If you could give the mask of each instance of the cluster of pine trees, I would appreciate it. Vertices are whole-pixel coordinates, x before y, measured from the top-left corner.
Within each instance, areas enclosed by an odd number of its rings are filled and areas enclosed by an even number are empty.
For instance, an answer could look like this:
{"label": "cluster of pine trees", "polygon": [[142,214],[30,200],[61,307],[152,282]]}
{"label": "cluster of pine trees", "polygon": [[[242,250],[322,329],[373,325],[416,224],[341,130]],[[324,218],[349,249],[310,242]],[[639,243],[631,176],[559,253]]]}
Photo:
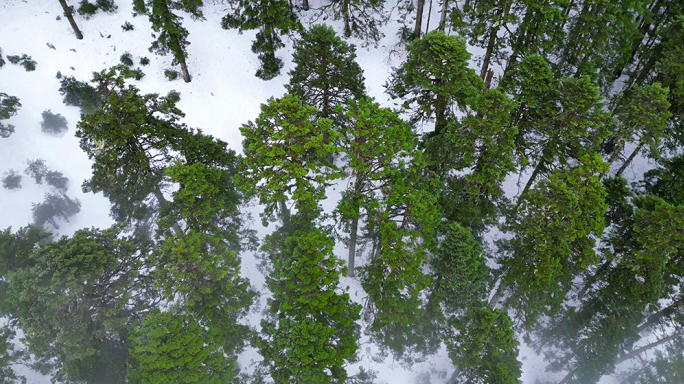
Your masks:
{"label": "cluster of pine trees", "polygon": [[[423,28],[426,0],[399,0],[405,22],[415,14],[415,25],[405,25],[406,57],[386,84],[388,94],[402,102],[402,110],[386,109],[367,95],[355,49],[325,24],[304,29],[299,19],[303,12],[329,12],[343,21],[344,35],[377,41],[390,4],[379,0],[302,1],[232,0],[222,28],[258,29],[253,48],[263,64],[256,75],[265,79],[277,76],[283,63],[275,54],[286,34],[298,34],[286,95],[265,101],[258,116],[242,126],[244,156],[227,149],[228,144],[183,124],[178,93],[142,95],[128,66],[119,66],[94,74],[97,106],[82,115],[75,134],[94,165],[83,191],[104,193],[111,201],[112,229],[82,229],[72,236],[54,240],[38,226],[0,232],[0,316],[9,318],[0,335],[0,383],[19,382],[10,365],[24,362],[64,383],[373,383],[373,373],[363,370],[351,377],[345,367],[356,361],[362,327],[384,355],[408,364],[427,359],[444,345],[456,369],[448,383],[510,384],[520,382],[519,337],[545,356],[551,370],[562,374],[558,384],[595,383],[627,360],[633,365],[620,375],[623,383],[671,383],[684,381],[684,299],[681,292],[684,261],[684,5],[679,0],[576,0],[568,1],[488,0],[442,1],[436,29]],[[185,50],[188,34],[174,10],[202,19],[202,0],[135,0],[135,12],[148,15],[158,36],[150,49],[161,54],[171,53],[190,82]],[[245,325],[245,318],[258,295],[240,274],[240,253],[256,249],[265,262],[268,308],[258,331]],[[278,225],[259,245],[253,230],[247,229],[245,204],[255,198],[264,208],[262,223]],[[258,349],[263,360],[253,374],[242,373],[235,360],[248,344]],[[339,280],[344,275],[358,278],[367,295],[360,306],[352,301]],[[636,158],[654,158],[656,167],[630,181],[623,177]],[[327,212],[322,205],[333,185],[344,189],[335,209]],[[17,99],[0,93],[5,120],[20,106]],[[503,182],[518,179],[518,194],[504,193]],[[332,251],[338,241],[347,245],[346,263]],[[10,341],[20,328],[25,349],[16,349]],[[59,0],[78,35],[73,16],[64,0]],[[467,46],[480,48],[483,55],[473,58]],[[419,135],[419,127],[434,124],[434,129]],[[14,126],[0,125],[8,135]]]}

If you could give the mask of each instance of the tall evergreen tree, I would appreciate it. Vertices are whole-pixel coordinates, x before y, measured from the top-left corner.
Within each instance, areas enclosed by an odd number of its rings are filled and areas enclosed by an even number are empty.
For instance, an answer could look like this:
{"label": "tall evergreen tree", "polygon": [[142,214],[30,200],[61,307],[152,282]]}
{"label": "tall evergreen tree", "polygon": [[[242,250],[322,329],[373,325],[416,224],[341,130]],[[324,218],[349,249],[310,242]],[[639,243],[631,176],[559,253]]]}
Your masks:
{"label": "tall evergreen tree", "polygon": [[367,43],[376,43],[384,36],[380,29],[385,23],[385,18],[383,11],[385,4],[385,0],[329,0],[329,4],[325,6],[333,16],[335,20],[342,19],[344,28],[344,36],[347,38],[354,37],[362,39]]}
{"label": "tall evergreen tree", "polygon": [[396,71],[386,86],[389,93],[393,98],[405,98],[403,106],[411,111],[411,119],[412,123],[435,120],[435,134],[439,134],[443,131],[449,117],[454,114],[454,106],[462,110],[468,107],[467,100],[476,94],[482,86],[482,82],[473,70],[468,68],[468,61],[471,55],[467,52],[465,42],[457,37],[445,35],[442,31],[434,31],[424,35],[421,39],[414,41],[407,47],[408,53],[406,61]]}
{"label": "tall evergreen tree", "polygon": [[120,227],[102,231],[93,229],[77,231],[72,238],[64,237],[56,242],[46,244],[24,256],[27,260],[7,274],[8,289],[7,298],[10,310],[10,317],[24,333],[24,343],[30,352],[40,364],[55,371],[55,380],[63,382],[85,382],[124,383],[126,361],[128,357],[128,323],[137,314],[154,304],[156,296],[144,271],[145,258],[150,246],[149,242],[135,237],[121,237]]}
{"label": "tall evergreen tree", "polygon": [[359,233],[364,228],[359,228],[359,222],[373,221],[372,213],[381,199],[382,191],[388,188],[393,179],[392,174],[417,155],[418,141],[409,124],[401,120],[397,112],[381,107],[370,98],[363,98],[358,101],[350,100],[344,107],[340,106],[337,110],[340,117],[336,119],[341,122],[340,150],[346,154],[348,162],[344,170],[350,175],[350,182],[339,203],[337,209],[350,235],[348,246],[348,270],[351,277],[355,276],[355,263]]}
{"label": "tall evergreen tree", "polygon": [[347,293],[342,293],[339,284],[339,278],[342,262],[333,255],[334,240],[329,231],[312,223],[303,214],[299,213],[294,217],[291,226],[280,228],[287,234],[285,238],[269,237],[263,247],[272,263],[273,271],[267,279],[267,284],[274,296],[269,301],[269,314],[262,322],[262,332],[256,342],[275,383],[282,384],[295,382],[318,383],[343,383],[348,379],[344,365],[353,359],[358,348],[359,326],[356,322],[359,318],[360,305],[351,302]]}
{"label": "tall evergreen tree", "polygon": [[519,162],[525,167],[530,164],[533,169],[522,194],[529,190],[538,177],[546,174],[559,167],[564,167],[573,161],[577,161],[585,154],[591,155],[597,152],[601,143],[607,134],[606,124],[609,120],[608,114],[604,111],[598,88],[594,85],[589,77],[557,79],[553,77],[551,69],[547,61],[537,54],[525,58],[518,66],[512,77],[512,81],[518,110],[514,112],[514,122],[519,130],[516,142],[520,158]]}
{"label": "tall evergreen tree", "polygon": [[287,203],[292,200],[296,209],[303,214],[317,209],[318,203],[325,195],[325,187],[341,176],[338,168],[324,159],[328,153],[335,153],[339,150],[332,144],[338,134],[333,130],[329,119],[316,119],[317,110],[313,107],[303,104],[299,97],[288,94],[279,99],[269,99],[268,103],[261,106],[261,112],[258,118],[243,125],[240,130],[244,138],[245,164],[246,168],[243,175],[243,185],[258,195],[260,203],[266,205],[264,213],[264,223],[276,220],[276,211],[287,227],[291,210]]}
{"label": "tall evergreen tree", "polygon": [[606,166],[598,155],[584,157],[577,167],[563,171],[556,171],[520,197],[517,213],[504,229],[513,233],[513,238],[500,244],[501,256],[499,260],[503,273],[498,291],[490,305],[494,306],[503,293],[507,293],[506,306],[516,310],[525,327],[533,326],[539,315],[546,314],[551,316],[558,312],[575,276],[590,265],[597,259],[594,251],[595,239],[602,234],[604,227],[604,215],[606,210],[604,189],[598,178],[599,173],[605,170]]}
{"label": "tall evergreen tree", "polygon": [[[329,119],[314,119],[317,109],[304,105],[297,96],[287,95],[280,99],[270,99],[256,120],[241,127],[244,140],[246,173],[242,179],[249,190],[257,193],[261,203],[267,205],[264,223],[276,220],[276,209],[284,225],[275,233],[268,236],[262,249],[267,254],[273,270],[267,279],[267,284],[274,297],[269,300],[269,316],[262,321],[262,333],[255,341],[265,359],[264,363],[276,383],[306,382],[315,383],[343,382],[348,378],[344,366],[356,353],[359,328],[356,322],[361,306],[351,303],[348,294],[340,292],[339,279],[341,261],[332,254],[334,242],[329,229],[322,228],[317,223],[320,213],[319,202],[325,198],[325,186],[341,175],[335,166],[324,161],[324,155],[337,150],[330,142],[337,137]],[[292,200],[297,213],[291,215],[287,203]]]}
{"label": "tall evergreen tree", "polygon": [[178,119],[185,115],[175,106],[179,99],[177,92],[164,97],[154,94],[141,95],[136,87],[131,85],[126,86],[122,67],[98,73],[95,78],[103,92],[104,98],[102,109],[83,117],[77,125],[76,135],[80,140],[80,147],[94,160],[92,177],[84,182],[83,189],[87,192],[103,192],[112,202],[112,216],[118,221],[143,220],[153,212],[156,205],[163,206],[167,201],[162,192],[167,180],[164,171],[172,162],[175,157],[173,151],[179,151],[185,140],[192,136],[190,130],[185,125],[178,123]]}
{"label": "tall evergreen tree", "polygon": [[259,29],[252,45],[252,51],[257,54],[261,65],[255,75],[264,80],[269,80],[279,75],[283,65],[282,60],[275,55],[276,50],[285,47],[280,35],[288,35],[302,30],[303,28],[291,6],[291,2],[284,0],[237,0],[230,3],[231,9],[223,18],[221,24],[223,29],[238,29],[239,31]]}
{"label": "tall evergreen tree", "polygon": [[642,151],[644,147],[648,146],[650,157],[658,158],[662,141],[666,136],[668,121],[671,114],[668,110],[670,105],[667,99],[669,90],[656,83],[635,89],[632,97],[625,97],[621,100],[621,104],[617,105],[614,114],[616,118],[617,126],[610,138],[610,143],[616,147],[610,157],[609,162],[614,161],[619,155],[626,143],[636,140],[636,147],[617,170],[616,175],[620,176],[637,155]]}
{"label": "tall evergreen tree", "polygon": [[181,22],[182,18],[175,14],[172,10],[182,10],[191,13],[193,17],[201,18],[202,14],[200,9],[202,4],[202,0],[194,1],[172,0],[134,0],[134,9],[136,13],[148,15],[154,31],[158,33],[158,38],[152,44],[149,50],[160,55],[165,55],[171,53],[173,57],[173,65],[177,64],[181,66],[183,77],[186,83],[191,81],[191,77],[189,73],[186,61],[188,56],[186,47],[190,44],[187,38],[189,33],[183,26]]}
{"label": "tall evergreen tree", "polygon": [[355,46],[348,44],[337,36],[332,28],[325,25],[315,25],[303,34],[301,40],[295,43],[295,51],[293,55],[294,69],[289,72],[290,80],[286,87],[289,93],[300,98],[302,102],[318,109],[321,118],[332,118],[334,105],[345,103],[348,98],[358,99],[364,96],[365,91],[363,71],[356,62]]}

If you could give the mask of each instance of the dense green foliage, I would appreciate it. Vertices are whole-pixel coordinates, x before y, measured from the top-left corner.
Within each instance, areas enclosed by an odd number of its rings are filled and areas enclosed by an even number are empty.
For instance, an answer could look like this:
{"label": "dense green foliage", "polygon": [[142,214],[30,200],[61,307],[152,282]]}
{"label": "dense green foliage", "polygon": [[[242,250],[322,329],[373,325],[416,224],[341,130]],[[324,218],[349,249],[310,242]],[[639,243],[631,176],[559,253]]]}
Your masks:
{"label": "dense green foliage", "polygon": [[[221,9],[221,28],[255,32],[252,50],[258,57],[256,76],[269,81],[290,67],[284,95],[263,100],[259,114],[241,126],[243,155],[227,148],[229,144],[186,126],[178,92],[144,93],[131,82],[145,76],[126,52],[120,65],[94,74],[93,86],[58,73],[65,104],[82,107],[76,135],[92,163],[92,174],[83,184],[84,192],[101,192],[111,201],[112,229],[81,229],[69,237],[53,238],[47,233],[80,212],[80,201],[67,195],[70,180],[40,159],[29,162],[25,173],[46,191],[44,200],[33,204],[33,226],[0,232],[0,384],[21,382],[12,364],[26,364],[64,383],[343,383],[372,384],[376,373],[355,367],[358,358],[395,361],[410,366],[445,350],[455,368],[447,383],[515,384],[521,382],[523,342],[543,355],[558,384],[596,383],[611,374],[627,384],[682,382],[684,337],[684,191],[684,2],[677,0],[576,0],[560,1],[506,0],[450,1],[400,0],[397,4],[380,0],[230,0]],[[203,0],[133,0],[134,12],[148,16],[154,33],[150,51],[173,57],[187,83],[189,33],[181,12],[203,21]],[[394,7],[400,9],[400,43],[382,40],[387,62],[399,58],[384,88],[400,109],[388,108],[372,97],[363,76],[379,76],[360,67],[355,44],[379,43]],[[4,122],[18,113],[20,99],[0,92],[0,136],[9,137],[16,127]],[[260,244],[243,205],[254,198],[266,230]],[[61,134],[68,126],[63,116],[44,111],[42,131]],[[117,9],[112,0],[80,1],[80,15]],[[240,259],[243,251],[253,251],[266,282],[260,287],[250,287],[253,261]],[[5,189],[21,189],[22,176],[10,169],[2,177]],[[240,367],[237,360],[248,346],[261,355],[251,367]],[[32,71],[36,64],[27,54],[6,58]],[[292,41],[292,64],[276,55]],[[79,32],[65,0],[60,2],[77,36]],[[175,68],[165,70],[169,81],[181,76]],[[340,21],[335,26],[313,25],[317,20]],[[252,304],[262,313],[247,321]]]}

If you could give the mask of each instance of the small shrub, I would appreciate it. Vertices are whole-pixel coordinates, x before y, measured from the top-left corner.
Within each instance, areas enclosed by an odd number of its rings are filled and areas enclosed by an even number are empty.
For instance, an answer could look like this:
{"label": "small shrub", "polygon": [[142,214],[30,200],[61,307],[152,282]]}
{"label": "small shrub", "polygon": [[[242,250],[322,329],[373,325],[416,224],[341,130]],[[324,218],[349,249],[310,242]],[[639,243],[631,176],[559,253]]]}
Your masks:
{"label": "small shrub", "polygon": [[82,0],[79,4],[79,6],[77,10],[78,14],[88,19],[94,15],[97,11],[98,9],[97,5],[91,3],[86,0]]}
{"label": "small shrub", "polygon": [[4,188],[9,190],[16,189],[20,189],[21,185],[22,175],[21,175],[12,169],[8,170],[10,171],[5,172],[3,177],[2,182]]}
{"label": "small shrub", "polygon": [[121,27],[122,27],[123,32],[130,31],[134,30],[134,26],[130,23],[127,20]]}
{"label": "small shrub", "polygon": [[96,3],[99,9],[107,13],[114,13],[117,9],[118,8],[115,3],[114,0],[96,0]]}
{"label": "small shrub", "polygon": [[19,64],[23,66],[27,72],[34,71],[36,68],[37,61],[32,60],[31,56],[24,54],[23,53],[21,57],[17,55],[13,56],[8,55],[7,58],[10,63],[15,64]]}
{"label": "small shrub", "polygon": [[113,0],[96,0],[95,4],[91,3],[87,0],[81,0],[78,7],[77,12],[82,16],[88,19],[94,15],[99,10],[108,13],[112,13],[116,11],[117,7]]}
{"label": "small shrub", "polygon": [[179,73],[178,71],[169,69],[166,69],[164,72],[165,77],[170,81],[173,81],[178,79],[180,74]]}
{"label": "small shrub", "polygon": [[52,134],[60,134],[68,129],[68,124],[66,118],[59,114],[55,114],[50,111],[52,110],[46,110],[42,112],[43,121],[41,123],[41,129],[43,133]]}
{"label": "small shrub", "polygon": [[120,62],[125,65],[130,66],[131,66],[134,64],[132,55],[130,53],[126,52],[127,53],[122,54],[120,58]]}
{"label": "small shrub", "polygon": [[0,68],[2,68],[5,64],[5,60],[3,59],[2,50],[0,47]]}
{"label": "small shrub", "polygon": [[101,97],[95,88],[84,82],[79,81],[72,77],[63,77],[61,80],[61,86],[59,89],[60,94],[64,97],[63,102],[67,105],[80,107],[82,113],[89,114],[100,108],[101,104]]}
{"label": "small shrub", "polygon": [[150,61],[149,58],[145,57],[142,57],[140,60],[140,65],[144,66],[149,65]]}

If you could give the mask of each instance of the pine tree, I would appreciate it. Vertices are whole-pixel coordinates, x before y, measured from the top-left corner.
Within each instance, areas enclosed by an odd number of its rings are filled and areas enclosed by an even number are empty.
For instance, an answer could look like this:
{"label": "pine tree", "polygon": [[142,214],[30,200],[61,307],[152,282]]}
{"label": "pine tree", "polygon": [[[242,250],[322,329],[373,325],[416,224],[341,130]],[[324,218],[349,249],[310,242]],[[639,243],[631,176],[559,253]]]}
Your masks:
{"label": "pine tree", "polygon": [[501,255],[499,259],[503,273],[501,284],[491,306],[495,305],[504,292],[509,292],[505,305],[516,310],[524,326],[529,328],[541,314],[554,315],[558,310],[571,286],[572,279],[597,259],[594,249],[596,237],[602,234],[604,227],[604,215],[606,210],[604,189],[598,178],[598,174],[607,168],[598,155],[584,157],[578,166],[564,171],[556,171],[520,197],[516,216],[503,228],[513,234],[513,238],[500,244]]}
{"label": "pine tree", "polygon": [[175,14],[172,10],[182,10],[191,13],[191,15],[198,18],[202,17],[201,9],[202,1],[164,0],[134,0],[134,7],[135,12],[148,15],[154,31],[158,33],[157,40],[153,42],[149,50],[160,55],[166,55],[171,53],[173,57],[172,65],[180,64],[183,75],[183,79],[187,83],[191,81],[191,77],[189,73],[186,61],[188,56],[186,47],[190,44],[187,38],[189,34],[182,24],[182,18]]}
{"label": "pine tree", "polygon": [[348,246],[348,270],[351,277],[355,276],[355,260],[359,235],[363,228],[359,228],[359,221],[366,222],[374,219],[369,215],[381,199],[382,190],[387,188],[396,169],[409,162],[416,153],[418,141],[410,126],[400,118],[397,112],[381,107],[370,98],[363,98],[358,101],[351,100],[343,107],[338,107],[337,112],[340,117],[335,119],[341,122],[340,150],[347,155],[347,164],[344,170],[350,175],[350,182],[338,205],[337,210],[345,224],[345,228],[350,234]]}
{"label": "pine tree", "polygon": [[338,283],[342,262],[332,254],[334,241],[329,231],[312,223],[303,214],[299,213],[293,217],[292,226],[280,228],[286,238],[269,235],[263,247],[272,263],[273,271],[267,279],[267,284],[274,297],[269,300],[269,314],[261,323],[262,331],[256,342],[275,383],[282,384],[295,382],[318,383],[346,383],[347,375],[344,365],[352,360],[358,347],[359,326],[356,322],[359,318],[360,305],[352,303],[347,293],[342,293]]}
{"label": "pine tree", "polygon": [[345,38],[355,37],[364,40],[367,44],[372,43],[376,44],[384,36],[380,30],[384,23],[386,18],[383,14],[383,9],[385,5],[385,0],[331,0],[327,6],[334,19],[343,21]]}
{"label": "pine tree", "polygon": [[510,42],[510,33],[507,28],[507,24],[516,22],[517,18],[511,11],[516,2],[511,0],[488,0],[486,1],[467,2],[460,8],[454,8],[450,15],[451,21],[455,30],[466,39],[470,45],[484,49],[485,53],[481,59],[480,77],[485,80],[492,64],[502,66],[506,57],[505,49]]}
{"label": "pine tree", "polygon": [[294,69],[289,72],[290,80],[286,87],[289,93],[300,98],[303,103],[314,107],[319,110],[320,117],[327,118],[332,118],[334,105],[345,103],[349,98],[358,99],[364,96],[365,90],[363,72],[359,65],[355,62],[356,57],[355,46],[348,44],[337,36],[332,28],[325,25],[316,25],[301,35],[302,39],[295,43],[295,51],[293,55]]}
{"label": "pine tree", "polygon": [[607,133],[606,125],[610,118],[604,110],[598,88],[594,85],[589,77],[554,79],[548,62],[540,56],[532,55],[525,58],[518,66],[512,77],[512,82],[518,109],[515,113],[514,121],[519,131],[516,140],[520,158],[519,163],[525,166],[530,165],[534,168],[521,194],[530,189],[539,176],[545,175],[557,168],[563,168],[573,160],[577,161],[585,154],[591,155],[596,152]]}
{"label": "pine tree", "polygon": [[444,185],[439,196],[440,207],[444,216],[469,227],[477,232],[481,232],[497,213],[497,207],[500,203],[504,194],[501,185],[508,174],[515,170],[515,138],[518,131],[512,121],[511,114],[514,109],[514,104],[507,96],[494,89],[487,89],[471,98],[471,108],[459,119],[453,118],[449,120],[442,134],[427,138],[424,143],[428,163],[438,174]]}
{"label": "pine tree", "polygon": [[14,268],[7,276],[8,287],[7,300],[10,304],[10,316],[25,334],[24,343],[38,362],[56,370],[54,379],[63,382],[85,382],[124,383],[126,362],[128,357],[127,336],[127,325],[130,319],[140,311],[145,311],[154,301],[154,291],[150,289],[145,273],[141,271],[150,244],[137,238],[121,236],[120,227],[102,231],[93,229],[77,231],[72,238],[64,237],[56,242],[45,244],[33,251],[29,248],[28,260],[21,264],[14,263]]}
{"label": "pine tree", "polygon": [[414,357],[411,352],[422,340],[414,338],[413,326],[425,313],[421,297],[425,289],[430,283],[430,277],[424,272],[426,252],[434,241],[434,231],[439,221],[435,192],[437,188],[436,181],[425,172],[425,165],[418,152],[412,162],[394,169],[389,175],[389,179],[381,189],[379,197],[376,202],[368,206],[367,236],[371,238],[372,249],[369,264],[359,268],[362,286],[368,295],[364,316],[371,324],[369,328],[372,337],[383,349],[390,350],[396,357],[410,362]]}
{"label": "pine tree", "polygon": [[[80,140],[80,147],[94,160],[92,177],[84,183],[83,187],[85,192],[102,192],[110,199],[112,216],[118,221],[141,220],[154,211],[155,203],[162,207],[166,202],[162,189],[166,180],[164,169],[170,165],[175,157],[172,151],[181,149],[184,140],[192,136],[189,128],[177,122],[184,114],[175,106],[179,99],[177,92],[164,97],[154,94],[141,95],[136,87],[131,85],[126,86],[122,68],[118,67],[109,71],[103,71],[95,77],[103,94],[103,108],[86,116],[78,123],[76,135]],[[148,201],[153,197],[155,201]]]}
{"label": "pine tree", "polygon": [[434,31],[424,35],[421,39],[414,41],[407,47],[408,53],[407,59],[394,73],[391,80],[386,86],[388,93],[394,98],[406,98],[402,106],[411,111],[411,123],[428,121],[434,119],[435,123],[435,134],[438,135],[443,131],[449,117],[454,114],[454,107],[465,109],[469,98],[474,96],[482,86],[482,80],[478,78],[474,71],[468,68],[468,61],[470,57],[464,41],[454,36],[448,36],[440,31]]}
{"label": "pine tree", "polygon": [[268,103],[261,106],[261,112],[258,118],[243,125],[240,130],[244,138],[243,144],[245,155],[244,161],[246,168],[242,177],[245,188],[258,195],[260,203],[266,205],[263,218],[264,223],[275,220],[277,211],[285,226],[288,225],[290,210],[286,202],[291,199],[299,212],[304,213],[317,209],[318,202],[325,197],[325,188],[331,181],[340,177],[339,169],[325,160],[327,153],[337,153],[338,149],[332,144],[338,135],[331,127],[331,120],[314,118],[318,111],[313,107],[304,105],[298,97],[287,94],[279,99],[269,99]]}
{"label": "pine tree", "polygon": [[7,138],[14,132],[15,126],[11,124],[6,125],[1,121],[6,120],[17,114],[18,110],[22,106],[18,98],[14,96],[10,96],[5,93],[0,92],[0,138]]}
{"label": "pine tree", "polygon": [[610,157],[609,163],[618,158],[625,144],[634,140],[638,142],[636,147],[622,164],[616,173],[617,177],[622,174],[637,155],[642,151],[644,147],[648,146],[650,157],[658,158],[662,139],[666,137],[666,130],[671,114],[668,110],[671,104],[667,101],[668,89],[662,87],[657,82],[634,90],[633,96],[624,97],[614,111],[616,117],[617,125],[610,139],[615,148]]}
{"label": "pine tree", "polygon": [[276,50],[285,47],[280,36],[287,35],[303,30],[297,16],[292,9],[289,2],[285,0],[238,0],[231,2],[231,11],[223,17],[221,24],[223,29],[236,29],[240,31],[258,29],[256,39],[252,45],[252,51],[257,54],[261,65],[255,75],[264,80],[269,80],[279,75],[283,65],[282,60],[275,55]]}
{"label": "pine tree", "polygon": [[157,310],[149,313],[131,329],[131,359],[127,371],[131,383],[142,384],[182,383],[204,383],[211,384],[226,383],[234,374],[234,361],[228,361],[224,356],[221,346],[221,334],[215,328],[207,327],[192,316],[181,313],[163,312]]}

